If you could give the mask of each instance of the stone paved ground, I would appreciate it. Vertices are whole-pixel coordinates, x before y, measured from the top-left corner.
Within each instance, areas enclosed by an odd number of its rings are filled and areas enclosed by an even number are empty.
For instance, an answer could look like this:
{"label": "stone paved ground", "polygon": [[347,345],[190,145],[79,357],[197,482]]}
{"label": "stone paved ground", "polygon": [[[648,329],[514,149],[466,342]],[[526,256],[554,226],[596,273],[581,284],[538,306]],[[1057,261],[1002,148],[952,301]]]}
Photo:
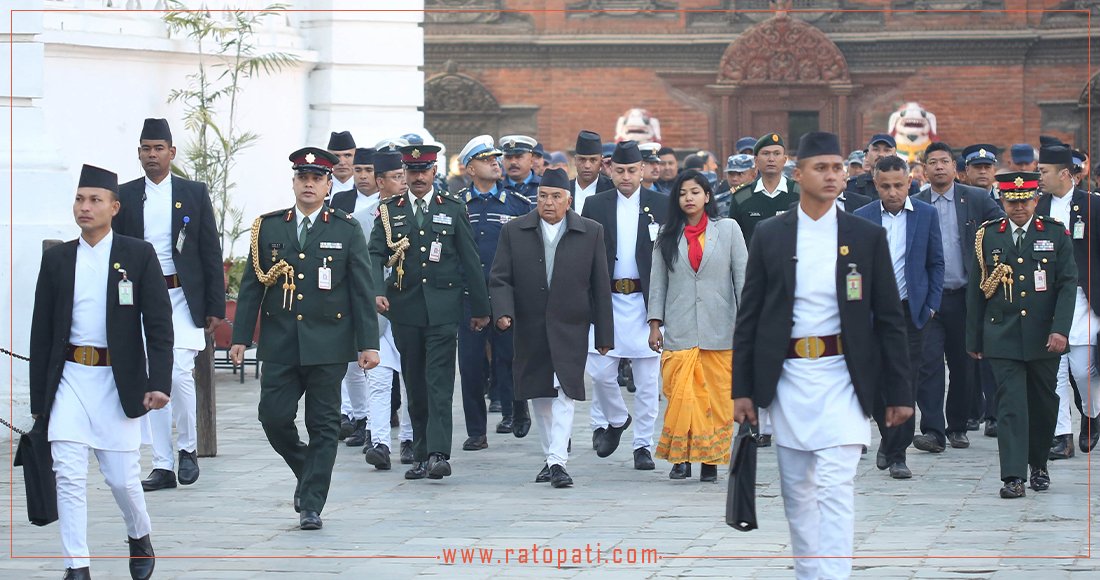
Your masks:
{"label": "stone paved ground", "polygon": [[[725,475],[717,485],[667,479],[668,463],[651,472],[633,471],[630,450],[622,447],[611,458],[599,459],[588,447],[588,404],[578,404],[574,431],[575,455],[568,466],[577,486],[562,491],[532,481],[541,463],[537,432],[522,440],[490,433],[490,448],[476,453],[459,450],[465,435],[460,404],[456,396],[454,476],[440,481],[404,481],[395,453],[393,472],[378,472],[364,462],[360,449],[341,446],[321,532],[299,532],[291,500],[294,484],[291,472],[267,444],[255,416],[259,382],[251,378],[242,385],[219,372],[219,456],[200,460],[202,475],[196,485],[147,494],[159,559],[155,578],[239,579],[254,578],[512,578],[792,578],[793,572],[773,450],[761,450],[758,495],[760,529],[746,534],[723,525]],[[1014,501],[1000,500],[995,441],[972,432],[972,447],[935,456],[911,450],[912,481],[894,481],[874,467],[874,447],[862,462],[857,480],[856,579],[1100,579],[1100,565],[1091,558],[1087,531],[1089,463],[1085,455],[1052,464],[1052,490]],[[14,472],[13,517],[0,522],[5,541],[0,579],[60,578],[62,561],[44,556],[59,554],[58,526],[38,528],[26,523],[21,472]],[[96,578],[127,578],[125,530],[108,488],[94,467],[89,477],[89,540]],[[607,561],[615,549],[656,549],[662,558],[654,564],[523,564],[504,561],[503,549],[542,548],[600,550]],[[491,564],[446,564],[442,557],[444,548],[492,549]],[[1096,513],[1100,503],[1094,499],[1091,544],[1100,550]],[[0,477],[7,485],[12,477],[6,469]],[[10,467],[10,451],[1,451]]]}

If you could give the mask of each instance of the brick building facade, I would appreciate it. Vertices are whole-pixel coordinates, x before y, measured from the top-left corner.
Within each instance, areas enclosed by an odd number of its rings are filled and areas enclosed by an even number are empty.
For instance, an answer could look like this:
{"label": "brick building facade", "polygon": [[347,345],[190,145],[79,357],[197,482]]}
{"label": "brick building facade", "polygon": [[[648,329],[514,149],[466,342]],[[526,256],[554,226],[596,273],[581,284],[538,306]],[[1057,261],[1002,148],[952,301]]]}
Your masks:
{"label": "brick building facade", "polygon": [[[643,108],[660,121],[663,143],[678,149],[708,148],[724,156],[738,137],[775,130],[790,136],[815,128],[837,132],[848,149],[860,147],[871,134],[886,131],[891,113],[911,101],[938,117],[937,138],[957,146],[983,141],[1003,146],[1022,141],[1037,143],[1039,134],[1050,134],[1093,151],[1100,148],[1100,130],[1089,131],[1090,107],[1099,107],[1096,78],[1089,66],[1091,16],[1100,16],[1100,0],[782,0],[779,8],[765,0],[427,0],[425,22],[425,126],[454,152],[475,134],[533,134],[549,149],[570,150],[579,128],[594,129],[610,141],[617,118],[630,108]],[[1093,129],[1100,123],[1100,115],[1092,115]]]}

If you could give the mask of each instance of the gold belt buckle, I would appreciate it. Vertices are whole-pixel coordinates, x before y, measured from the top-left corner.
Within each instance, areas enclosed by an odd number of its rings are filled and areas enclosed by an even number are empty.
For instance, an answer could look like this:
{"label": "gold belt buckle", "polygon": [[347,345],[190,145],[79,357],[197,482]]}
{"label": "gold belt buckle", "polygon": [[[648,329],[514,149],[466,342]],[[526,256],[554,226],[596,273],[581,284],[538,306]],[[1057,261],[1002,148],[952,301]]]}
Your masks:
{"label": "gold belt buckle", "polygon": [[81,364],[88,366],[96,366],[99,361],[99,353],[95,348],[86,346],[76,347],[75,353],[77,361]]}
{"label": "gold belt buckle", "polygon": [[619,293],[624,294],[632,294],[635,290],[635,282],[631,279],[620,279],[616,281],[616,289]]}
{"label": "gold belt buckle", "polygon": [[811,360],[820,358],[825,353],[825,344],[824,340],[818,337],[812,336],[798,339],[795,344],[795,352],[802,358],[811,359]]}

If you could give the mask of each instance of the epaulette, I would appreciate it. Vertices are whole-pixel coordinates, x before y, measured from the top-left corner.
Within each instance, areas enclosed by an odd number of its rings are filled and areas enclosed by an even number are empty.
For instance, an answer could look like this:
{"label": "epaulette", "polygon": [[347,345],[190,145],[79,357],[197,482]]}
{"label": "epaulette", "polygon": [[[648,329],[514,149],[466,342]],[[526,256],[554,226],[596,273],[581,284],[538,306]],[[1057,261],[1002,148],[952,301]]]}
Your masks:
{"label": "epaulette", "polygon": [[525,203],[530,206],[530,205],[534,205],[528,197],[512,189],[504,189],[507,193],[520,199]]}
{"label": "epaulette", "polygon": [[451,202],[460,204],[464,204],[464,201],[452,195],[447,193],[437,192],[434,200],[437,204],[442,205],[443,201],[446,200]]}
{"label": "epaulette", "polygon": [[261,215],[260,218],[266,218],[279,216],[288,213],[293,216],[293,208],[287,208],[285,209],[275,210]]}
{"label": "epaulette", "polygon": [[1035,218],[1038,221],[1045,221],[1050,222],[1059,226],[1065,227],[1065,224],[1059,220],[1053,217],[1049,216],[1045,216],[1036,214]]}
{"label": "epaulette", "polygon": [[994,225],[1000,224],[1006,222],[1007,218],[1002,217],[986,221],[979,226],[979,229]]}
{"label": "epaulette", "polygon": [[342,209],[330,207],[327,212],[339,221],[341,219],[350,223],[358,223],[352,214],[348,213]]}
{"label": "epaulette", "polygon": [[381,201],[381,203],[390,204],[397,204],[397,207],[400,207],[404,205],[401,201],[406,199],[406,195],[395,195]]}
{"label": "epaulette", "polygon": [[736,188],[732,190],[731,189],[731,193],[735,194],[746,188],[748,188],[756,183],[757,180],[753,180],[740,185]]}

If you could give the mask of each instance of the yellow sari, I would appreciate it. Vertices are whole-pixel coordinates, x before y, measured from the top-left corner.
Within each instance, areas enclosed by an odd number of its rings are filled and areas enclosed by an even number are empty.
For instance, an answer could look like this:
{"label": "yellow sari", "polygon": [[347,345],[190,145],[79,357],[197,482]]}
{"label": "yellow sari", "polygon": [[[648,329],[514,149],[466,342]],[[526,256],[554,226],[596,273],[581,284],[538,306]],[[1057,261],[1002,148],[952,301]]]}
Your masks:
{"label": "yellow sari", "polygon": [[730,396],[730,387],[732,379],[732,350],[701,350],[697,347],[686,350],[662,352],[663,393],[668,400],[661,436],[656,449],[656,456],[672,463],[684,462],[722,464],[729,462],[733,427],[733,402]]}

